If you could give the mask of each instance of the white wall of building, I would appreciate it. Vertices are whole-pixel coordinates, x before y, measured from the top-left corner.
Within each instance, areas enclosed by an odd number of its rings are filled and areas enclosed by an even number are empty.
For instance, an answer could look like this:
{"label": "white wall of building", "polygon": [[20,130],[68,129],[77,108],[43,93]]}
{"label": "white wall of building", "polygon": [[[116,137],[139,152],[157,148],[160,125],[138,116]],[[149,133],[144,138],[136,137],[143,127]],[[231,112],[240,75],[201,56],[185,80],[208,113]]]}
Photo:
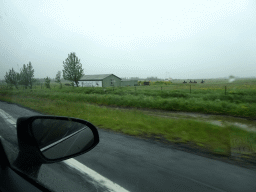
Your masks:
{"label": "white wall of building", "polygon": [[102,81],[78,81],[79,83],[79,87],[102,87]]}

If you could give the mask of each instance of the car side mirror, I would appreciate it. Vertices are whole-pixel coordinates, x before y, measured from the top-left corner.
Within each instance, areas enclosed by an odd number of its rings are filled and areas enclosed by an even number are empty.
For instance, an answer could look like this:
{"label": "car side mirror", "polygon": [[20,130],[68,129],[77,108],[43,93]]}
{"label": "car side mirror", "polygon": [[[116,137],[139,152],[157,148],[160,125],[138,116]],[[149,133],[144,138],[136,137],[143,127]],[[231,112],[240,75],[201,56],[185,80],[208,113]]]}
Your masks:
{"label": "car side mirror", "polygon": [[31,159],[33,156],[33,160],[32,164],[37,163],[51,163],[60,161],[83,154],[89,151],[95,147],[99,142],[99,137],[98,132],[95,126],[88,122],[80,119],[66,117],[52,116],[32,116],[30,117],[22,117],[17,120],[17,133],[18,141],[20,152],[23,157],[22,159],[26,158]]}

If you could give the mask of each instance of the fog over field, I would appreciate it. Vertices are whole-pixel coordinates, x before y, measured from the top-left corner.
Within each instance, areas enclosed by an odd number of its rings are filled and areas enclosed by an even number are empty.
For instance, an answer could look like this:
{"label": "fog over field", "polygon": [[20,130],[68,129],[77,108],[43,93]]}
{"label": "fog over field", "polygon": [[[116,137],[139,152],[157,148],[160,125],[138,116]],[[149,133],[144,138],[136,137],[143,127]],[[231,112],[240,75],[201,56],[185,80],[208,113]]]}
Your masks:
{"label": "fog over field", "polygon": [[36,78],[55,77],[57,71],[63,69],[63,62],[70,52],[75,52],[81,61],[86,74],[108,74],[112,73],[120,77],[139,77],[144,78],[152,76],[161,78],[188,79],[228,77],[230,75],[241,77],[255,77],[256,65],[256,1],[252,0],[242,1],[225,0],[213,1],[208,0],[197,1],[186,0],[174,1],[164,0],[152,1],[138,1],[132,0],[128,1],[98,0],[93,1],[71,0],[40,1],[30,0],[1,0],[0,5],[0,79],[4,79],[5,72],[13,67],[17,72],[25,64],[31,62],[34,69]]}

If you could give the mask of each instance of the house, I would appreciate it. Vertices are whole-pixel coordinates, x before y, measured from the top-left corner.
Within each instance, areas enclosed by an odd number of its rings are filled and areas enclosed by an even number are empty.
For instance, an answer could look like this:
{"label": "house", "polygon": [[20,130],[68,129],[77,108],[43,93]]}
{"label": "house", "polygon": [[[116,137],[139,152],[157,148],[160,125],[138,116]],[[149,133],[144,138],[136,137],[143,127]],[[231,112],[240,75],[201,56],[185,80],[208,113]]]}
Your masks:
{"label": "house", "polygon": [[137,86],[138,82],[137,80],[123,80],[115,75],[113,74],[101,74],[97,75],[85,75],[78,81],[80,87],[107,87],[128,86]]}
{"label": "house", "polygon": [[84,75],[78,82],[80,87],[102,87],[121,86],[121,78],[118,77],[113,74],[101,74],[99,75]]}

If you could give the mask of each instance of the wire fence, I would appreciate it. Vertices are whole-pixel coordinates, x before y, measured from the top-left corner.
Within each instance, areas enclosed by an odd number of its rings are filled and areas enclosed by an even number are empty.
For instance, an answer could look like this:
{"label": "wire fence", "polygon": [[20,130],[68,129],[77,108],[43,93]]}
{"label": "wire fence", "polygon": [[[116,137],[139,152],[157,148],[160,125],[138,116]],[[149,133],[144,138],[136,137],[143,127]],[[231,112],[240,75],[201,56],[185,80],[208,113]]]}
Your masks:
{"label": "wire fence", "polygon": [[[115,86],[109,87],[79,87],[79,89],[90,89],[103,90],[101,91],[107,93],[114,92],[120,90],[125,90],[126,92],[155,91],[162,91],[160,92],[169,91],[179,91],[189,93],[191,94],[201,92],[217,92],[222,93],[225,95],[238,93],[251,91],[256,93],[256,83],[234,84],[202,84],[185,84],[179,83],[181,84],[161,85],[145,85],[133,86],[113,87]],[[53,83],[53,84],[50,85],[50,89],[54,91],[55,90],[63,88],[66,89],[72,88],[76,88],[69,85]],[[43,82],[39,84],[38,83],[32,86],[32,90],[38,90],[43,89],[47,90],[48,89]],[[29,90],[31,89],[22,85],[18,85],[18,89],[24,91]],[[11,87],[4,84],[0,84],[0,90],[9,89],[11,88]],[[13,85],[12,89],[16,89]]]}

